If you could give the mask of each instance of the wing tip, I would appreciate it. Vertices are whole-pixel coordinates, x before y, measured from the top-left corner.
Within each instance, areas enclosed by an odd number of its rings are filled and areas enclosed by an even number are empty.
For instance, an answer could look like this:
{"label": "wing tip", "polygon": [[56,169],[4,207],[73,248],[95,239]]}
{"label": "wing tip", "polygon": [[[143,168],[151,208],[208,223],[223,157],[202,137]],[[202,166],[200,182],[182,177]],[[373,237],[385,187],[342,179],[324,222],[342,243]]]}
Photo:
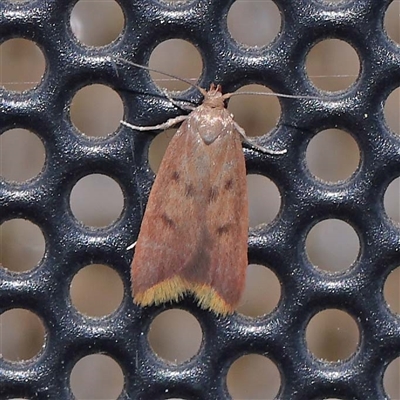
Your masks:
{"label": "wing tip", "polygon": [[196,284],[192,286],[190,291],[194,294],[198,302],[198,305],[203,309],[208,309],[212,311],[218,315],[225,316],[234,312],[235,307],[224,300],[221,296],[212,286],[205,284]]}
{"label": "wing tip", "polygon": [[134,294],[134,302],[141,306],[159,305],[171,301],[179,301],[187,290],[187,288],[182,279],[178,277],[173,277],[175,278],[168,279],[152,286],[145,291]]}
{"label": "wing tip", "polygon": [[134,303],[143,307],[153,305],[158,305],[169,302],[177,302],[183,298],[184,294],[190,292],[196,297],[199,307],[210,310],[219,316],[225,316],[234,312],[235,306],[230,304],[223,299],[211,285],[205,284],[200,284],[192,283],[177,276],[159,283],[142,292],[139,292],[134,295]]}

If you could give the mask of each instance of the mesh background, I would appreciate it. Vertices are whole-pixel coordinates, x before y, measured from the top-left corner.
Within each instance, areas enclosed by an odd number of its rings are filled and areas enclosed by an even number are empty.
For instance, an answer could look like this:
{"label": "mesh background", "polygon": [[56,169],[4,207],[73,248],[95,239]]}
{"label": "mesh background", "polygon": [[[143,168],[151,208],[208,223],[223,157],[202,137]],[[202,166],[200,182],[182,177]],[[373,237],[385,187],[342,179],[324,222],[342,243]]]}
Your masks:
{"label": "mesh background", "polygon": [[[5,316],[9,310],[26,309],[38,316],[46,331],[43,347],[32,357],[22,362],[0,357],[0,398],[49,399],[92,398],[71,390],[71,370],[86,356],[101,353],[113,358],[122,372],[123,382],[119,399],[218,399],[243,398],[227,386],[226,377],[232,364],[243,355],[256,354],[267,357],[279,372],[274,375],[280,383],[277,399],[376,399],[399,398],[384,392],[383,379],[386,368],[400,354],[399,316],[391,312],[384,294],[385,279],[399,266],[399,225],[388,217],[384,197],[388,187],[400,176],[399,138],[382,110],[387,98],[397,88],[400,76],[400,56],[397,44],[390,39],[384,27],[390,1],[363,0],[332,3],[314,0],[275,0],[282,23],[278,34],[267,46],[243,46],[232,37],[227,22],[228,11],[238,2],[209,0],[168,3],[160,1],[117,1],[124,18],[122,31],[112,43],[102,46],[88,46],[78,40],[71,14],[76,1],[0,2],[0,36],[3,43],[15,38],[29,39],[39,47],[45,59],[45,71],[39,83],[29,90],[15,91],[6,86],[1,90],[0,116],[2,136],[16,128],[31,131],[40,139],[45,151],[44,167],[38,175],[24,182],[0,179],[1,224],[17,219],[28,220],[38,227],[45,240],[45,253],[33,268],[22,272],[25,260],[22,252],[14,272],[7,263],[7,237],[1,237],[0,312]],[[319,99],[280,99],[281,115],[271,132],[258,138],[264,146],[288,149],[284,157],[266,157],[244,148],[249,174],[268,177],[279,190],[280,213],[267,224],[258,224],[255,216],[249,238],[249,262],[269,267],[280,287],[280,299],[270,312],[253,317],[239,313],[222,320],[198,308],[190,296],[177,305],[139,309],[131,303],[129,270],[132,254],[125,249],[137,237],[145,203],[154,178],[147,158],[154,135],[136,134],[123,126],[106,127],[103,137],[85,135],[78,130],[79,122],[72,119],[74,95],[87,85],[100,84],[112,89],[122,101],[124,119],[143,125],[154,125],[180,113],[169,103],[146,71],[134,69],[120,59],[146,64],[157,45],[169,39],[182,39],[194,45],[201,61],[199,84],[204,87],[218,81],[227,93],[255,83],[281,93],[315,96]],[[345,90],[322,92],[309,79],[305,66],[307,55],[318,42],[331,38],[343,40],[356,51],[360,67],[357,78]],[[146,337],[155,318],[171,308],[186,310],[197,319],[202,333],[197,353],[184,362],[174,363],[158,357]],[[347,132],[357,145],[360,161],[346,179],[329,182],[313,176],[305,159],[309,144],[322,131],[334,128]],[[312,318],[325,309],[342,310],[355,321],[358,344],[350,356],[334,363],[325,361],[310,353],[305,329]],[[121,299],[115,310],[100,318],[92,318],[74,308],[70,290],[71,282],[84,267],[94,264],[108,265],[123,284]],[[306,240],[313,227],[326,220],[345,221],[356,233],[359,252],[346,268],[328,272],[313,265],[306,251]],[[72,192],[82,178],[96,174],[105,175],[118,185],[122,211],[107,225],[100,215],[92,227],[78,219],[79,206],[72,211]],[[261,136],[264,132],[235,113],[236,118],[250,133]],[[196,90],[188,89],[178,95],[197,104],[202,100]],[[245,97],[244,103],[265,104],[263,113],[270,114],[271,103]],[[2,327],[1,353],[7,354],[5,318]],[[9,336],[26,335],[24,324],[9,332]],[[195,56],[183,53],[190,67]],[[398,192],[394,192],[392,201],[398,205]],[[342,253],[341,248],[333,246],[332,253]],[[274,398],[261,393],[253,398]],[[166,313],[178,326],[180,320]],[[351,340],[349,330],[343,340]],[[96,302],[104,301],[101,293]],[[396,369],[394,381],[400,378]],[[268,290],[261,288],[261,297]]]}

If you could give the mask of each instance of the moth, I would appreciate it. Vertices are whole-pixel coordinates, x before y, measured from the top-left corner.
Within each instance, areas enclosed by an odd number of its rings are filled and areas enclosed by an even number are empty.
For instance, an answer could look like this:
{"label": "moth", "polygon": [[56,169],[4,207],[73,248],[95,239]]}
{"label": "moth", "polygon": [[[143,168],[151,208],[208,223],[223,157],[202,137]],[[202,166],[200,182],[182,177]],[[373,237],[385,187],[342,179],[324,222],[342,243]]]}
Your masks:
{"label": "moth", "polygon": [[212,84],[209,90],[198,87],[204,98],[203,102],[188,115],[181,115],[157,126],[147,127],[137,126],[121,121],[125,126],[141,131],[165,129],[181,122],[181,126],[173,137],[165,153],[150,193],[137,241],[134,245],[135,251],[131,267],[131,278],[134,301],[137,305],[146,306],[178,301],[187,293],[194,295],[200,307],[223,316],[234,312],[238,305],[245,286],[245,279],[248,262],[248,208],[245,159],[242,148],[242,140],[252,147],[268,154],[282,154],[287,151],[271,151],[250,143],[244,131],[234,120],[224,103],[233,93],[222,94],[220,85]]}

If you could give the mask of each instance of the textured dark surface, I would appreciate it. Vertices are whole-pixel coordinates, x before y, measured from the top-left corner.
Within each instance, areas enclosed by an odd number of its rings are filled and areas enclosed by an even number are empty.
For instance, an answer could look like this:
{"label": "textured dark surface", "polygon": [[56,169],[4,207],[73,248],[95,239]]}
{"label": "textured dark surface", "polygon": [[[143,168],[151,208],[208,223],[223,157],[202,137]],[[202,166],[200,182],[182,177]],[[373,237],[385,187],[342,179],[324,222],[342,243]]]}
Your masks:
{"label": "textured dark surface", "polygon": [[[0,398],[70,399],[69,377],[72,367],[83,356],[99,352],[107,353],[118,362],[125,376],[125,387],[119,399],[164,399],[172,396],[186,399],[229,399],[224,376],[234,359],[249,352],[267,355],[276,363],[281,373],[282,384],[278,399],[321,399],[331,397],[347,399],[386,399],[382,383],[384,368],[400,353],[400,323],[385,307],[382,292],[384,280],[391,270],[400,263],[400,231],[384,216],[382,196],[389,183],[400,174],[400,140],[389,131],[384,122],[382,104],[400,80],[400,52],[384,33],[383,20],[389,1],[360,0],[328,5],[321,0],[275,0],[282,13],[283,25],[281,34],[270,47],[244,50],[229,38],[225,17],[233,0],[201,0],[176,5],[146,0],[118,0],[127,18],[125,30],[113,44],[100,48],[87,48],[77,43],[69,29],[69,14],[75,2],[60,0],[21,3],[0,2],[0,41],[16,37],[34,40],[45,54],[47,66],[43,80],[36,89],[21,94],[0,90],[0,131],[16,127],[34,129],[44,142],[47,153],[46,167],[38,179],[17,187],[0,180],[0,222],[16,217],[29,219],[41,228],[46,240],[46,256],[39,267],[26,274],[12,275],[0,268],[0,311],[20,307],[32,310],[43,319],[48,335],[44,351],[29,363],[13,364],[0,359]],[[252,320],[236,315],[222,320],[200,309],[189,298],[178,305],[194,314],[201,324],[204,338],[199,354],[187,363],[176,366],[162,363],[150,349],[145,334],[152,319],[162,308],[139,309],[133,305],[130,293],[129,269],[132,253],[125,250],[137,235],[142,217],[138,199],[148,194],[153,178],[146,159],[151,136],[136,135],[124,126],[106,140],[91,141],[76,133],[69,119],[69,102],[78,89],[91,83],[103,83],[118,91],[125,105],[125,119],[144,125],[159,123],[180,112],[165,99],[147,94],[157,90],[145,71],[132,68],[118,61],[118,57],[146,64],[154,46],[169,38],[182,38],[196,45],[202,56],[204,68],[200,83],[205,88],[212,82],[221,83],[227,93],[247,83],[261,83],[280,93],[320,96],[318,100],[281,100],[282,116],[277,129],[264,145],[287,150],[287,155],[273,158],[245,149],[248,171],[267,175],[276,183],[282,194],[281,213],[274,223],[250,235],[249,261],[269,265],[282,283],[282,297],[277,309],[265,317]],[[305,150],[310,139],[320,130],[333,127],[351,132],[361,150],[361,165],[350,179],[337,185],[327,185],[314,179],[305,168]],[[78,268],[94,262],[111,265],[124,279],[125,295],[121,307],[109,317],[98,320],[87,319],[76,312],[69,302],[69,285]],[[124,191],[125,205],[120,219],[108,229],[89,230],[76,223],[68,206],[71,187],[82,177],[93,173],[103,173],[115,179]],[[333,217],[349,222],[359,235],[361,251],[353,267],[339,275],[323,275],[311,266],[304,252],[305,236],[316,222]],[[311,85],[304,71],[305,55],[316,42],[331,37],[343,39],[352,45],[360,57],[361,71],[357,82],[343,93],[321,94]],[[315,360],[308,352],[303,338],[306,324],[315,313],[328,307],[342,309],[354,317],[361,332],[360,345],[354,356],[343,362],[330,364]],[[185,97],[199,103],[200,95],[189,89]]]}

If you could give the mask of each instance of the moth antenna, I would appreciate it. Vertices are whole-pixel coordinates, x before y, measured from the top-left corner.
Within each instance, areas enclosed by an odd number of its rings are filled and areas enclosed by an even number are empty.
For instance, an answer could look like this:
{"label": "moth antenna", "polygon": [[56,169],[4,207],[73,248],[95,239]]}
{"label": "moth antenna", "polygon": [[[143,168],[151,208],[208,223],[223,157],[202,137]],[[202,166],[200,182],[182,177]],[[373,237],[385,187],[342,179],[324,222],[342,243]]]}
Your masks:
{"label": "moth antenna", "polygon": [[[139,68],[158,73],[183,82],[195,88],[204,96],[207,94],[207,90],[206,90],[186,79],[166,72],[158,69],[149,67],[118,57],[117,58],[118,60],[129,65]],[[274,96],[283,98],[300,99],[306,99],[315,100],[321,98],[318,96],[294,95],[279,93],[273,93],[257,92],[248,91],[244,92],[227,93],[222,96],[224,100],[234,96],[241,95],[249,95],[270,96]],[[169,96],[167,97],[171,100]]]}
{"label": "moth antenna", "polygon": [[227,93],[222,96],[224,100],[234,96],[241,95],[252,95],[267,96],[271,96],[284,98],[299,99],[312,99],[314,100],[322,98],[318,96],[295,95],[276,93],[260,92],[244,91],[245,92],[241,92]]}
{"label": "moth antenna", "polygon": [[203,96],[205,96],[207,91],[199,86],[193,83],[186,79],[157,69],[146,66],[121,58],[117,57],[118,60],[127,64],[134,66],[134,67],[144,69],[153,72],[159,73],[165,76],[176,79],[185,83],[186,83],[192,87],[196,88]]}

